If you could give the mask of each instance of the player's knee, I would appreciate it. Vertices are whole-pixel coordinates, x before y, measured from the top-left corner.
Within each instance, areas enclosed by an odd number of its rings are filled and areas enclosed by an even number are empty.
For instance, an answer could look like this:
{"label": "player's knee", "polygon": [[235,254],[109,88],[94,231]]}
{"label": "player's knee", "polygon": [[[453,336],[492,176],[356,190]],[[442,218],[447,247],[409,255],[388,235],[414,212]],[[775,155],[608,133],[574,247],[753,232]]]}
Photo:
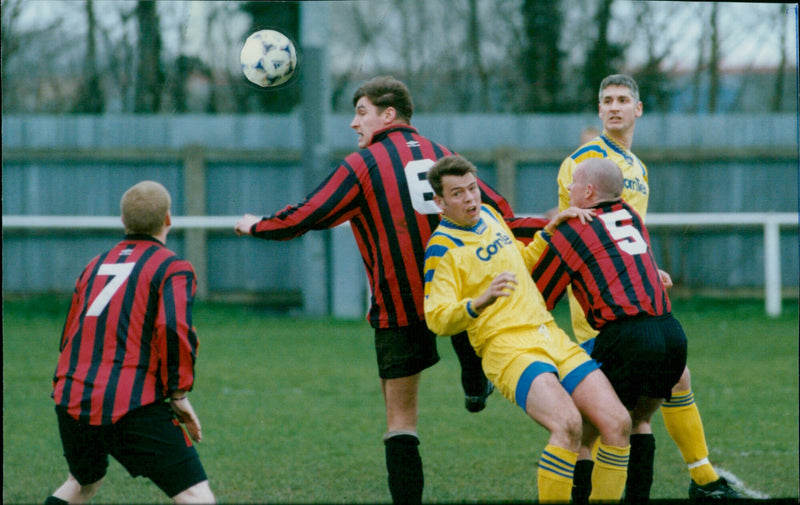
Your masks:
{"label": "player's knee", "polygon": [[559,429],[557,431],[557,435],[563,437],[563,441],[568,444],[567,447],[576,449],[581,445],[583,430],[583,423],[579,412],[575,409],[565,409],[564,415],[560,423]]}
{"label": "player's knee", "polygon": [[194,485],[171,498],[176,503],[215,504],[215,497],[210,488],[208,481],[206,480]]}
{"label": "player's knee", "polygon": [[631,416],[627,410],[620,405],[620,408],[614,408],[609,417],[609,423],[607,435],[616,439],[629,439],[632,429],[632,421]]}
{"label": "player's knee", "polygon": [[691,375],[688,366],[686,366],[683,371],[679,380],[672,389],[673,392],[683,392],[687,391],[691,389]]}
{"label": "player's knee", "polygon": [[90,499],[96,494],[100,487],[104,479],[104,477],[99,478],[93,482],[86,484],[80,484],[74,476],[70,473],[69,478],[73,483],[77,493],[80,497],[80,499],[88,501]]}
{"label": "player's knee", "polygon": [[[69,503],[83,503],[89,501],[96,493],[104,480],[104,476],[99,478],[93,482],[86,484],[82,484],[70,473],[66,481],[50,498],[59,499]],[[56,500],[51,503],[58,503]]]}

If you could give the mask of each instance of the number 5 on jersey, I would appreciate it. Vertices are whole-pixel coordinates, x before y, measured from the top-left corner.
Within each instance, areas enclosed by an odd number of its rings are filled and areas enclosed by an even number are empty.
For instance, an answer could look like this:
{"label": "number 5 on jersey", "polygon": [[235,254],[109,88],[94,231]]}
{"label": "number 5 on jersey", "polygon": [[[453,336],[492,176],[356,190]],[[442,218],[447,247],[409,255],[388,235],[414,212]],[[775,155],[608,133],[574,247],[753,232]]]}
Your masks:
{"label": "number 5 on jersey", "polygon": [[91,304],[88,309],[86,315],[89,316],[99,316],[107,306],[113,296],[124,283],[131,273],[136,263],[116,263],[114,264],[102,264],[98,270],[97,276],[111,276],[111,278]]}
{"label": "number 5 on jersey", "polygon": [[631,224],[620,225],[621,222],[632,218],[631,214],[625,209],[615,211],[603,214],[599,216],[610,235],[618,245],[621,250],[631,255],[637,255],[647,253],[647,244],[640,232]]}

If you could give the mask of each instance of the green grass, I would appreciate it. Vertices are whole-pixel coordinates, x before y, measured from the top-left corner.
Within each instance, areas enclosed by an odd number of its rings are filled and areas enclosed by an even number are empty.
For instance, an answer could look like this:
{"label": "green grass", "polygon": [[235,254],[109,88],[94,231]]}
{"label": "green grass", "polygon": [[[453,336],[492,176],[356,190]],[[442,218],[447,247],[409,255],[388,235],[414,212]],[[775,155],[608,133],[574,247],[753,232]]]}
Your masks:
{"label": "green grass", "polygon": [[[203,425],[204,440],[198,447],[218,501],[232,503],[389,502],[381,437],[385,429],[383,404],[377,377],[371,330],[364,321],[317,320],[277,317],[250,307],[198,304],[194,316],[201,341],[195,392],[190,396]],[[675,302],[674,310],[690,338],[689,357],[695,395],[703,418],[712,463],[738,477],[748,489],[773,497],[798,497],[798,301],[787,302],[782,318],[766,319],[761,301],[692,300]],[[536,463],[548,434],[499,394],[492,395],[487,410],[476,415],[465,412],[458,376],[458,365],[448,341],[440,340],[442,362],[422,375],[419,432],[426,479],[424,499],[429,502],[535,501]],[[58,341],[68,302],[64,297],[3,301],[3,503],[39,503],[67,477],[49,390],[57,355]],[[660,414],[653,420],[657,444],[653,498],[685,498],[690,478],[678,451],[664,429]],[[170,502],[153,484],[141,478],[133,479],[114,460],[95,502]],[[567,315],[562,309],[556,315],[563,327]]]}

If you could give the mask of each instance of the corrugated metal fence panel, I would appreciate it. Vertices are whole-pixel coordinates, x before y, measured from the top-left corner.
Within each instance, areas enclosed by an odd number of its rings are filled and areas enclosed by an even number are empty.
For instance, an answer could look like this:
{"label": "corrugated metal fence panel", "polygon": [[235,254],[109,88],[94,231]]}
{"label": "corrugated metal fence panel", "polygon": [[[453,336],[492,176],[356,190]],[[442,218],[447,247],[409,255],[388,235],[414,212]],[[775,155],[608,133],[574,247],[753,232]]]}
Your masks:
{"label": "corrugated metal fence panel", "polygon": [[[91,116],[70,115],[56,116],[33,116],[3,115],[2,130],[4,147],[181,147],[197,144],[210,147],[273,148],[300,149],[302,142],[302,127],[299,114],[281,115],[213,115],[191,114],[170,116],[153,115]],[[538,115],[465,114],[433,115],[417,113],[412,122],[424,135],[459,151],[483,150],[506,146],[524,149],[563,149],[565,157],[576,147],[581,130],[588,125],[601,126],[598,117],[592,114]],[[637,122],[634,151],[648,148],[762,146],[797,146],[797,116],[793,114],[757,114],[683,115],[646,113]],[[326,121],[326,140],[332,149],[354,149],[356,136],[350,128],[351,115],[333,114]]]}
{"label": "corrugated metal fence panel", "polygon": [[[685,116],[646,114],[637,125],[634,148],[637,153],[666,148],[747,148],[782,149],[782,159],[705,160],[673,162],[641,156],[648,166],[651,186],[650,212],[797,212],[797,159],[786,160],[787,149],[797,149],[797,119],[795,115],[725,116]],[[303,131],[298,114],[266,116],[247,115],[237,116],[3,116],[3,148],[69,148],[130,150],[214,148],[300,150]],[[595,114],[554,116],[464,115],[434,116],[417,114],[412,122],[421,133],[475,159],[482,178],[495,187],[499,186],[492,153],[505,148],[549,153],[540,160],[518,162],[514,185],[516,213],[541,213],[557,204],[556,176],[560,160],[577,147],[579,133],[587,124],[600,124]],[[183,160],[158,155],[147,161],[113,160],[64,160],[55,155],[50,159],[38,157],[34,162],[4,161],[2,178],[3,214],[118,215],[119,197],[127,187],[144,178],[163,182],[173,195],[173,211],[180,216],[185,203]],[[756,287],[763,284],[763,238],[759,229],[694,232],[673,230],[654,232],[654,249],[660,263],[672,272],[677,281],[693,286],[730,287]],[[121,234],[83,231],[67,233],[16,233],[3,236],[3,292],[68,291],[87,259],[116,242]],[[296,155],[270,161],[207,160],[205,173],[206,215],[267,214],[302,200],[306,193],[302,166]],[[208,285],[211,292],[239,291],[300,290],[303,278],[303,239],[280,243],[237,238],[232,233],[213,232],[208,239]],[[336,166],[339,154],[355,149],[356,134],[348,127],[351,115],[333,115],[328,119],[325,139],[332,153],[330,167]],[[798,278],[797,230],[786,230],[781,233],[783,285],[795,286]],[[168,245],[179,254],[184,255],[182,233],[171,233]]]}
{"label": "corrugated metal fence panel", "polygon": [[[230,232],[212,234],[208,247],[209,283],[213,290],[224,291],[298,290],[302,288],[303,276],[303,239],[284,242],[277,242],[238,237],[233,232],[233,221]],[[264,215],[276,212],[286,205],[300,203],[305,195],[302,167],[298,164],[271,162],[260,164],[220,162],[207,164],[207,215],[240,215],[246,213]]]}
{"label": "corrugated metal fence panel", "polygon": [[130,163],[126,162],[77,162],[55,159],[31,163],[25,163],[3,160],[3,214],[60,215],[119,215],[119,204],[122,193],[138,181],[149,179],[160,181],[171,192],[173,209],[181,209],[183,205],[183,176],[181,163],[171,162]]}

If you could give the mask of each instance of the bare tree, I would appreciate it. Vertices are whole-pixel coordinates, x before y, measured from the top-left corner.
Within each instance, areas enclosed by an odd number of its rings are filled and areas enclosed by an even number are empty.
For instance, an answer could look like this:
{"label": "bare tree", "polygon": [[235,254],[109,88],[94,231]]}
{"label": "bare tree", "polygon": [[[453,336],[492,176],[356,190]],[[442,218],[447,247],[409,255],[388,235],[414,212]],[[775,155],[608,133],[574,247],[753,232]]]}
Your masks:
{"label": "bare tree", "polygon": [[525,111],[547,112],[559,110],[559,103],[563,97],[559,95],[562,90],[561,83],[563,52],[560,48],[560,36],[563,26],[559,0],[525,0],[521,6],[525,33],[520,59],[520,65],[525,82],[524,102],[521,107]]}
{"label": "bare tree", "polygon": [[473,110],[487,110],[489,107],[489,85],[488,74],[483,61],[481,53],[481,33],[479,19],[477,0],[469,0],[467,30],[467,45],[469,53],[470,64],[477,75],[479,83],[479,88],[477,91],[477,97],[473,95]]}
{"label": "bare tree", "polygon": [[79,113],[103,113],[105,103],[104,94],[100,82],[100,76],[98,70],[96,43],[96,39],[95,34],[97,26],[93,6],[93,0],[86,0],[84,5],[87,23],[86,38],[86,55],[84,61],[83,76],[76,100],[72,110]]}
{"label": "bare tree", "polygon": [[638,35],[644,39],[643,44],[646,51],[646,61],[637,71],[633,72],[640,90],[640,96],[648,110],[658,110],[665,111],[669,109],[672,92],[669,76],[670,69],[665,67],[665,61],[669,58],[681,35],[681,31],[670,29],[670,24],[675,22],[680,14],[687,15],[687,5],[672,5],[658,6],[659,12],[655,13],[655,8],[651,3],[643,2],[634,4],[634,25],[640,28]]}
{"label": "bare tree", "polygon": [[709,112],[713,113],[717,111],[720,80],[720,44],[718,8],[718,3],[712,2],[709,22],[710,30],[710,41],[709,39],[710,50],[708,66],[709,76],[709,103],[708,101]]}
{"label": "bare tree", "polygon": [[138,23],[138,47],[139,56],[137,74],[138,79],[135,86],[135,95],[134,112],[141,113],[151,113],[160,111],[161,95],[165,80],[161,65],[161,36],[159,24],[159,19],[156,8],[156,2],[145,0],[137,0],[136,16]]}
{"label": "bare tree", "polygon": [[[782,22],[787,9],[787,5],[779,5],[777,10],[776,20],[779,27],[778,47],[780,51],[780,58],[778,68],[776,69],[775,86],[770,109],[774,112],[780,112],[782,107],[784,83],[787,66],[787,57],[785,48],[788,35],[787,24]],[[797,9],[796,5],[793,9]]]}
{"label": "bare tree", "polygon": [[[0,29],[0,50],[2,54],[2,106],[4,111],[9,110],[20,111],[30,107],[37,108],[40,104],[37,98],[39,83],[47,71],[46,67],[31,68],[30,62],[39,59],[58,61],[59,56],[63,60],[63,48],[58,44],[54,44],[52,34],[58,33],[64,22],[63,18],[57,18],[39,26],[20,26],[20,20],[26,8],[30,8],[30,3],[26,0],[3,0],[1,12],[2,22]],[[57,91],[58,82],[53,80],[51,89],[56,90],[53,101],[64,103]]]}
{"label": "bare tree", "polygon": [[623,43],[613,41],[610,35],[612,16],[612,6],[615,0],[600,0],[594,19],[597,32],[594,44],[588,51],[584,65],[584,88],[582,94],[586,103],[595,103],[595,90],[603,78],[612,73],[617,73],[621,71],[625,47]]}

